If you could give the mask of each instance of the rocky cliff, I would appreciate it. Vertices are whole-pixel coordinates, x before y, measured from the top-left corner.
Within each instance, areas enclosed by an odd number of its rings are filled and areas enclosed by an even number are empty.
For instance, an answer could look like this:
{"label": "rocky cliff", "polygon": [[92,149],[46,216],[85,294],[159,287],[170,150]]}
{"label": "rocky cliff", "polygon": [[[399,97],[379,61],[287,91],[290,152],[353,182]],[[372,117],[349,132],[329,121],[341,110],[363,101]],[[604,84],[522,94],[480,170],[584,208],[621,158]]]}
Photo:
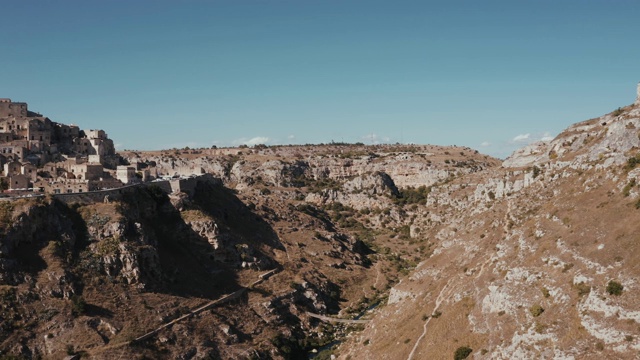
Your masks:
{"label": "rocky cliff", "polygon": [[380,310],[363,332],[353,336],[340,349],[341,358],[376,359],[396,359],[449,358],[457,352],[470,352],[474,358],[634,359],[640,349],[640,340],[637,336],[640,323],[640,303],[635,296],[640,273],[635,260],[639,251],[637,238],[640,203],[637,182],[638,131],[640,110],[636,105],[623,108],[604,116],[571,126],[550,142],[539,143],[520,150],[504,162],[502,167],[460,178],[442,187],[440,201],[433,200],[428,208],[431,213],[439,213],[438,221],[423,227],[422,240],[436,242],[431,257],[423,259],[412,273],[391,289],[387,307]]}
{"label": "rocky cliff", "polygon": [[[640,191],[638,185],[640,108],[636,104],[568,128],[553,140],[524,148],[503,162],[468,148],[388,145],[370,146],[341,144],[220,149],[190,149],[122,154],[131,162],[155,164],[161,173],[170,175],[199,168],[220,178],[222,182],[200,182],[192,194],[176,193],[168,196],[154,187],[141,188],[115,202],[65,205],[51,198],[2,203],[0,255],[1,313],[0,352],[17,356],[52,358],[75,353],[101,358],[141,356],[155,358],[262,358],[289,359],[335,355],[344,359],[394,359],[451,358],[456,353],[480,359],[545,358],[634,358],[640,349],[638,333],[640,305],[633,295],[638,288],[637,241]],[[366,324],[348,324],[352,319],[369,320]]]}

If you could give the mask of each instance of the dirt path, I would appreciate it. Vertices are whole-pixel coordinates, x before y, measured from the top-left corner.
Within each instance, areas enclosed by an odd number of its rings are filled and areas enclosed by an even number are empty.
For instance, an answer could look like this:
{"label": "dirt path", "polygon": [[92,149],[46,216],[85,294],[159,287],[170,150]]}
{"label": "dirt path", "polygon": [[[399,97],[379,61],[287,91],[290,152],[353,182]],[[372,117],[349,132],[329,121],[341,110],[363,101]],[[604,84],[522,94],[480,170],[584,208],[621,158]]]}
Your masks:
{"label": "dirt path", "polygon": [[[430,316],[425,322],[423,326],[423,331],[420,337],[416,341],[412,350],[408,356],[407,360],[411,360],[413,357],[421,341],[426,335],[427,330],[429,322],[432,320],[433,316]],[[441,290],[436,300],[434,308],[432,314],[436,313],[441,303],[445,298],[445,292],[453,279],[450,279],[447,283]]]}
{"label": "dirt path", "polygon": [[[168,322],[155,329],[140,336],[129,342],[123,342],[115,344],[110,344],[97,350],[97,354],[107,350],[114,349],[150,339],[161,331],[179,322],[192,317],[206,310],[238,298],[245,292],[257,285],[263,282],[279,271],[277,268],[266,273],[259,275],[259,279],[249,285],[238,290],[230,294],[225,295],[217,299],[207,303],[190,311],[186,314],[178,318]],[[96,354],[96,352],[92,352],[92,356]]]}
{"label": "dirt path", "polygon": [[369,322],[369,320],[354,320],[335,318],[325,316],[313,313],[307,312],[306,313],[307,315],[321,320],[323,321],[336,323],[357,324],[365,324]]}

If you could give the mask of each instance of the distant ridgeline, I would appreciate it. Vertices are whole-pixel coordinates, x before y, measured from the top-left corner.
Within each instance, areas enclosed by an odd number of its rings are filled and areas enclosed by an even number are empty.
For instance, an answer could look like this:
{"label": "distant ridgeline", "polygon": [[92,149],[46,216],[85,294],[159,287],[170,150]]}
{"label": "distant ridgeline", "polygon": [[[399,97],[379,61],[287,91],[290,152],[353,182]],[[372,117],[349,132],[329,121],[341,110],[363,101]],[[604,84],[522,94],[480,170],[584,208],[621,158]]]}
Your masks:
{"label": "distant ridgeline", "polygon": [[3,169],[0,186],[4,190],[24,190],[36,188],[35,191],[57,193],[84,192],[107,187],[122,186],[122,183],[105,172],[105,168],[116,169],[120,158],[116,155],[113,142],[103,130],[82,130],[77,126],[57,123],[42,115],[28,110],[27,104],[22,102],[13,102],[9,99],[0,99],[0,164]]}

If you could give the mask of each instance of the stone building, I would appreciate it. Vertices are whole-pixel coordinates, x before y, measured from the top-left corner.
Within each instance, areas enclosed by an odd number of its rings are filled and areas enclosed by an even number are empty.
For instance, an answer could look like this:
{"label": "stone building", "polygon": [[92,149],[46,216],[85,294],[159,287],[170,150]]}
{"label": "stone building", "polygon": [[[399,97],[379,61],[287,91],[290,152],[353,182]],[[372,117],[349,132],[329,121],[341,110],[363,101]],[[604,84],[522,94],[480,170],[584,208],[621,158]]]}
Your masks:
{"label": "stone building", "polygon": [[90,187],[90,182],[83,180],[67,180],[63,182],[60,181],[49,183],[44,186],[45,192],[56,194],[65,193],[80,193],[95,190]]}
{"label": "stone building", "polygon": [[21,165],[21,166],[20,170],[21,174],[25,176],[32,182],[36,181],[37,179],[37,167],[30,163],[26,162]]}
{"label": "stone building", "polygon": [[138,180],[136,176],[136,171],[135,167],[123,165],[124,166],[118,166],[117,169],[116,178],[126,185],[126,184],[130,184],[134,183]]}
{"label": "stone building", "polygon": [[22,164],[18,161],[11,161],[4,164],[4,175],[8,177],[15,175],[21,174],[21,170]]}
{"label": "stone building", "polygon": [[0,154],[14,158],[21,161],[27,159],[39,167],[50,161],[58,161],[60,154],[76,154],[87,157],[91,155],[99,156],[98,161],[102,163],[101,158],[115,157],[115,148],[113,142],[103,130],[90,130],[86,132],[80,130],[78,126],[55,123],[48,118],[28,110],[26,103],[19,103],[13,102],[9,99],[0,99]]}
{"label": "stone building", "polygon": [[[120,159],[116,154],[114,144],[104,130],[82,130],[77,126],[57,123],[42,115],[28,110],[27,103],[15,102],[3,97],[0,101],[0,168],[4,170],[2,181],[11,189],[22,189],[35,188],[39,191],[54,193],[74,193],[121,187],[122,183],[129,184],[141,182],[135,168],[127,167],[118,167]],[[141,172],[144,180],[149,180],[151,176],[149,170]]]}
{"label": "stone building", "polygon": [[100,180],[104,176],[104,172],[102,164],[95,164],[83,163],[81,164],[74,164],[70,165],[70,171],[75,177],[75,179],[82,180]]}
{"label": "stone building", "polygon": [[9,189],[14,190],[21,189],[25,189],[29,188],[29,179],[27,176],[20,174],[15,174],[17,175],[12,175],[8,177],[8,179]]}

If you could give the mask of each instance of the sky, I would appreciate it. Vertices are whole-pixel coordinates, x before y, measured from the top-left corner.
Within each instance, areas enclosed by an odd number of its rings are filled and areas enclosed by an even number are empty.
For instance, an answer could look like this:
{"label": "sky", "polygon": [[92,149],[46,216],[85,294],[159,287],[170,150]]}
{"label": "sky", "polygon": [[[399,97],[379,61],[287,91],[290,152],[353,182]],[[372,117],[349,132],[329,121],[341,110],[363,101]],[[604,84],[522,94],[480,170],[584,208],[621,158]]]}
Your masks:
{"label": "sky", "polygon": [[0,59],[0,96],[29,104],[29,109],[62,123],[79,125],[82,129],[104,129],[119,149],[147,150],[188,147],[325,143],[333,142],[404,143],[468,146],[487,154],[503,158],[530,142],[551,138],[573,123],[596,117],[633,102],[640,77],[640,0],[435,1],[265,0],[198,1],[130,0],[1,0],[3,50]]}

